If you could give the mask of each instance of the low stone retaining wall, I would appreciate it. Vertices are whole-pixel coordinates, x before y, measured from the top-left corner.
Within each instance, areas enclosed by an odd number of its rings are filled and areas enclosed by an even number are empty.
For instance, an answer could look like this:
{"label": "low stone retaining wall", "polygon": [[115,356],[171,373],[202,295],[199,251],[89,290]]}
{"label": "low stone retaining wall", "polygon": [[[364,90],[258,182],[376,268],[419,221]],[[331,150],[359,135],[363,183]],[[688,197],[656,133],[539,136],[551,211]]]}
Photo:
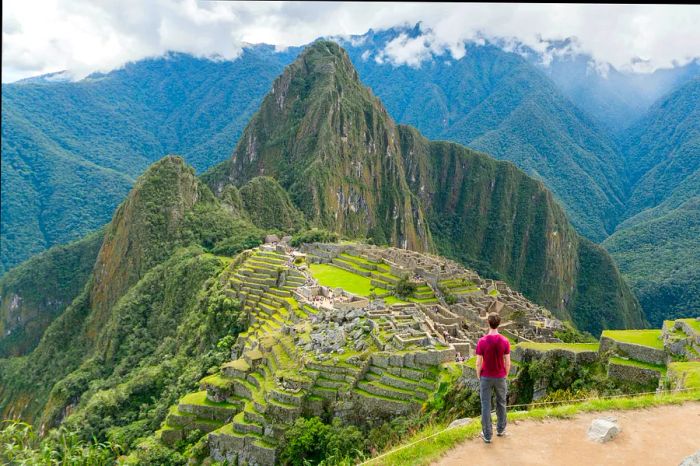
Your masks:
{"label": "low stone retaining wall", "polygon": [[658,384],[661,374],[660,372],[652,369],[643,368],[629,365],[616,363],[611,361],[608,366],[608,377],[618,380],[636,383],[644,385]]}
{"label": "low stone retaining wall", "polygon": [[211,456],[216,461],[228,461],[229,464],[252,464],[271,465],[276,463],[277,456],[275,447],[265,447],[256,442],[255,437],[246,437],[214,432],[209,435],[208,439]]}
{"label": "low stone retaining wall", "polygon": [[622,342],[603,336],[600,341],[599,353],[602,353],[612,349],[632,359],[652,364],[662,365],[666,363],[667,356],[664,350],[658,349],[636,344]]}

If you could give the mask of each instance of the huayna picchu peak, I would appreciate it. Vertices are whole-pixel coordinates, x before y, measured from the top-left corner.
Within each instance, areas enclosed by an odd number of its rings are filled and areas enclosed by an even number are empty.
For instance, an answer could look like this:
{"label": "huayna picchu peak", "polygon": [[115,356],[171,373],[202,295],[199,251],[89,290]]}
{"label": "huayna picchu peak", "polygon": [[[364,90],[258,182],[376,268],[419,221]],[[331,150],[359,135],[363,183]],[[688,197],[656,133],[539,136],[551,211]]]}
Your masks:
{"label": "huayna picchu peak", "polygon": [[[508,404],[557,403],[583,395],[617,396],[671,387],[684,389],[694,386],[699,371],[700,323],[693,319],[666,320],[660,330],[625,330],[647,326],[639,305],[607,251],[576,233],[553,193],[513,164],[447,141],[430,141],[415,128],[395,123],[379,99],[361,81],[346,51],[335,42],[320,40],[305,48],[276,80],[241,135],[230,157],[199,176],[180,156],[167,155],[140,175],[106,227],[82,240],[50,250],[9,272],[0,283],[4,339],[0,348],[0,410],[5,418],[20,418],[32,424],[42,435],[61,425],[87,442],[91,438],[122,464],[317,464],[331,456],[344,464],[374,454],[432,424],[476,415],[480,403],[475,348],[494,314],[500,318],[500,332],[513,348],[513,365],[507,374]],[[318,443],[316,452],[300,451],[302,442]],[[37,315],[42,302],[50,304],[48,315]]]}
{"label": "huayna picchu peak", "polygon": [[276,81],[244,132],[230,159],[215,167],[202,177],[219,194],[229,183],[238,186],[261,174],[275,178],[289,192],[291,199],[311,223],[352,238],[368,238],[377,243],[446,255],[487,275],[508,281],[531,299],[546,306],[562,318],[572,319],[583,329],[598,332],[605,327],[642,325],[641,308],[605,251],[582,238],[573,230],[560,206],[543,184],[530,178],[514,166],[453,143],[428,141],[413,128],[395,124],[379,100],[361,83],[345,51],[334,42],[318,41],[301,53]]}

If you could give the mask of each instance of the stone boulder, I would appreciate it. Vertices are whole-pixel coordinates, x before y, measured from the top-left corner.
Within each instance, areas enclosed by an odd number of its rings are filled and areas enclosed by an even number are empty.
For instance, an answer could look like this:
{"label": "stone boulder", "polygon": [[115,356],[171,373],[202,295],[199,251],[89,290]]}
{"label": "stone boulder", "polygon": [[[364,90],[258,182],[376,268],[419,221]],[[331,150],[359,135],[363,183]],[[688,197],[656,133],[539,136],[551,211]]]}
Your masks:
{"label": "stone boulder", "polygon": [[603,418],[599,418],[593,420],[588,430],[588,438],[597,442],[604,443],[611,440],[621,432],[621,428],[612,420]]}
{"label": "stone boulder", "polygon": [[449,424],[448,429],[459,427],[470,424],[473,420],[472,418],[462,418],[456,420]]}
{"label": "stone boulder", "polygon": [[700,466],[700,450],[695,453],[683,459],[683,461],[678,465],[681,466]]}

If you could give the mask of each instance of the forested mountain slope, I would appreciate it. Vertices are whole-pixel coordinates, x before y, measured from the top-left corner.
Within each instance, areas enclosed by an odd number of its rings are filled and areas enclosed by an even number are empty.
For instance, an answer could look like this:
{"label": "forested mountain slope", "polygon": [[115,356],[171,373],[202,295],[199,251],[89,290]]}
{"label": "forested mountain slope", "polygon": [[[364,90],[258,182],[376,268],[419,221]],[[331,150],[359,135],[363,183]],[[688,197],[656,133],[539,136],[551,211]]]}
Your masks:
{"label": "forested mountain slope", "polygon": [[700,315],[700,219],[698,207],[700,203],[700,78],[696,78],[678,89],[652,107],[648,114],[630,131],[626,144],[626,156],[636,182],[627,207],[629,218],[619,225],[616,232],[603,243],[620,264],[620,269],[635,289],[649,319],[658,326],[667,317]]}
{"label": "forested mountain slope", "polygon": [[235,141],[274,79],[295,52],[280,53],[267,46],[248,47],[236,61],[214,61],[183,54],[170,54],[164,57],[139,61],[104,75],[96,74],[77,82],[53,82],[49,80],[33,79],[2,85],[2,208],[0,273],[50,246],[68,242],[104,225],[133,182],[150,164],[170,153],[180,153],[200,172],[226,157],[235,145]]}
{"label": "forested mountain slope", "polygon": [[467,44],[465,56],[456,61],[448,55],[431,56],[419,66],[395,66],[381,53],[386,44],[401,36],[416,37],[423,33],[418,27],[411,30],[396,29],[368,33],[343,43],[357,68],[361,78],[385,104],[389,112],[397,121],[414,126],[429,138],[454,141],[475,149],[484,151],[497,158],[511,161],[531,176],[544,182],[563,204],[571,221],[580,233],[598,242],[613,231],[618,218],[624,209],[623,202],[627,193],[627,183],[622,160],[613,141],[591,119],[572,104],[542,72],[518,54],[506,52],[497,46],[487,43],[483,45]]}
{"label": "forested mountain slope", "polygon": [[[202,176],[215,192],[222,192],[228,184],[240,185],[259,175],[273,176],[290,194],[291,199],[312,223],[351,237],[366,236],[377,242],[420,250],[437,251],[488,274],[502,278],[522,290],[529,297],[582,326],[597,333],[602,327],[642,325],[643,319],[638,305],[606,252],[580,239],[543,183],[531,179],[509,162],[500,162],[456,144],[428,141],[412,128],[395,125],[380,101],[361,83],[345,51],[332,42],[313,43],[278,79],[244,132],[232,157]],[[592,287],[607,288],[588,295],[579,293],[581,282],[589,279]]]}

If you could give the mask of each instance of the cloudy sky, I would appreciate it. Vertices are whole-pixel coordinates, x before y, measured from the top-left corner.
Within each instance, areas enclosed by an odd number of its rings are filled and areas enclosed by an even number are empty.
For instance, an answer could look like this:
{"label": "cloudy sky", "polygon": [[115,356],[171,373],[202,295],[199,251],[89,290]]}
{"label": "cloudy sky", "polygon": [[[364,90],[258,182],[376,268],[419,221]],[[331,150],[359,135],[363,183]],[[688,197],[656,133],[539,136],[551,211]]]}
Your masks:
{"label": "cloudy sky", "polygon": [[422,22],[425,35],[419,40],[397,40],[388,45],[383,56],[389,61],[417,66],[432,53],[449,53],[458,58],[464,53],[464,43],[482,36],[518,40],[536,49],[542,49],[546,41],[575,37],[577,50],[591,55],[600,63],[609,63],[618,68],[645,72],[684,63],[700,54],[700,6],[626,5],[405,4],[395,3],[259,3],[176,0],[44,0],[37,2],[22,0],[3,0],[2,82],[6,82],[50,72],[69,70],[78,78],[94,71],[108,71],[131,61],[173,50],[208,56],[236,57],[244,43],[270,43],[281,47],[305,44],[321,36],[362,34],[370,28],[379,29]]}

